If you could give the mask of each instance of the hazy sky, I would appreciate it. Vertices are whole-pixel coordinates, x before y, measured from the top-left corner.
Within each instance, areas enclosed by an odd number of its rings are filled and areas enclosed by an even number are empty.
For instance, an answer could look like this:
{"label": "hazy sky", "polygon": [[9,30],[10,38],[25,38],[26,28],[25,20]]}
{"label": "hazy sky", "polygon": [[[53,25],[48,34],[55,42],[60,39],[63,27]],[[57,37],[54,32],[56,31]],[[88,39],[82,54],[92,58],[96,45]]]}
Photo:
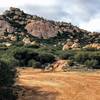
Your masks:
{"label": "hazy sky", "polygon": [[61,21],[71,22],[73,24],[85,29],[92,31],[99,31],[100,33],[100,0],[0,0],[0,13],[2,13],[5,9],[9,9],[9,7],[16,7],[20,8],[26,12],[31,14],[36,15],[42,16],[48,19],[56,20]]}

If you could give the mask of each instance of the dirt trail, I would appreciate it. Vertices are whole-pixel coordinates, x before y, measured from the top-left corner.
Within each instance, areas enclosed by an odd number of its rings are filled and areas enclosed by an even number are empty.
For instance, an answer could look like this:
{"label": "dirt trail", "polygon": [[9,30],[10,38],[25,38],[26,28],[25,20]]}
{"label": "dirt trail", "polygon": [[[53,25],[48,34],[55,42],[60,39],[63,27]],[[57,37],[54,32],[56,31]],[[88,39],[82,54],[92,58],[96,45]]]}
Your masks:
{"label": "dirt trail", "polygon": [[19,100],[100,100],[100,73],[94,72],[89,73],[73,72],[57,72],[53,73],[47,72],[44,73],[40,71],[35,71],[30,68],[26,68],[28,69],[20,69],[20,75],[18,80],[18,84],[21,86],[25,87],[24,93],[23,96],[20,96]]}

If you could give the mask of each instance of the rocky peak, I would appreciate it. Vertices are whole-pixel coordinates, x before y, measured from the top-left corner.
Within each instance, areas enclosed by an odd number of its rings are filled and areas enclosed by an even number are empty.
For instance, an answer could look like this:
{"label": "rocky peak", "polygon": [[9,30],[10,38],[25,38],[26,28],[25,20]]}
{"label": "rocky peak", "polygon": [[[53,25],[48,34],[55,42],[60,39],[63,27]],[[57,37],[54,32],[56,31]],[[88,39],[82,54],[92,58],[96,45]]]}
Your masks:
{"label": "rocky peak", "polygon": [[10,8],[10,9],[5,11],[3,14],[3,15],[8,17],[9,16],[10,17],[16,15],[22,16],[24,13],[24,12],[17,8],[11,7]]}
{"label": "rocky peak", "polygon": [[[2,32],[2,30],[8,32],[15,33],[19,34],[20,33],[28,34],[32,36],[44,39],[48,39],[52,37],[57,37],[59,34],[59,37],[62,37],[63,34],[63,38],[74,40],[77,39],[82,42],[90,43],[94,41],[96,42],[100,42],[100,34],[99,34],[96,32],[89,32],[85,30],[78,28],[80,27],[75,26],[70,23],[62,22],[58,22],[50,20],[47,20],[41,17],[39,17],[35,15],[30,15],[25,13],[21,10],[18,8],[10,7],[10,9],[5,11],[2,16],[1,14],[0,17],[0,32]],[[90,42],[90,38],[92,38],[91,40]]]}

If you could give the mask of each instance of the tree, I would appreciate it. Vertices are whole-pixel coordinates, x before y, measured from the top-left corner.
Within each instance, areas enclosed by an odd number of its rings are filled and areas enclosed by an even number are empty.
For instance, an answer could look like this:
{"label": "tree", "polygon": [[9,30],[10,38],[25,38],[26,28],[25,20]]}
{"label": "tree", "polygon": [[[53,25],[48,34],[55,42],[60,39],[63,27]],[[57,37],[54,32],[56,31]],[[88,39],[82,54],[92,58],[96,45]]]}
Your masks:
{"label": "tree", "polygon": [[49,53],[41,53],[40,55],[39,53],[38,60],[39,62],[43,64],[48,63],[52,63],[55,59],[54,55],[53,55]]}
{"label": "tree", "polygon": [[12,88],[15,82],[16,76],[16,71],[15,67],[7,65],[6,63],[0,60],[0,100],[16,100],[16,97],[13,93],[13,88]]}

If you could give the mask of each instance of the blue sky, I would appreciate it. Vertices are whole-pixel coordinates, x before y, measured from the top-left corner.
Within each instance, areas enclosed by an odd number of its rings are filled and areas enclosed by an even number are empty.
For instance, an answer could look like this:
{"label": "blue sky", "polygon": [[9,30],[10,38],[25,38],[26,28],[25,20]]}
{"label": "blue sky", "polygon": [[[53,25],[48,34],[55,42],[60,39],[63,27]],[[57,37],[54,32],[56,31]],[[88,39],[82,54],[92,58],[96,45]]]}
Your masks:
{"label": "blue sky", "polygon": [[96,31],[100,32],[100,26],[99,28],[100,22],[100,0],[0,0],[0,13],[1,13],[5,10],[12,6],[13,7],[21,8],[21,9],[30,14],[42,16],[48,19],[50,19],[60,21],[70,22],[75,25],[79,26],[81,28],[88,29],[86,30],[92,31]]}

